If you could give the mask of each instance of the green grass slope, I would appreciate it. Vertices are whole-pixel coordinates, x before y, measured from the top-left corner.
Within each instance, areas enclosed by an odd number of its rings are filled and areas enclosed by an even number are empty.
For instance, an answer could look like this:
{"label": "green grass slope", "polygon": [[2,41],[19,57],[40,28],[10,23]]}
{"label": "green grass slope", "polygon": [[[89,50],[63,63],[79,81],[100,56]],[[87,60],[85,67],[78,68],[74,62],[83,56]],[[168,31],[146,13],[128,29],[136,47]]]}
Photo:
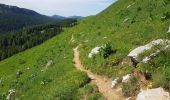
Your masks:
{"label": "green grass slope", "polygon": [[[0,63],[0,80],[1,78],[0,89],[1,99],[6,96],[8,90],[11,89],[16,89],[16,98],[24,100],[31,100],[29,99],[35,100],[60,99],[70,99],[74,93],[77,89],[85,84],[88,81],[87,74],[76,71],[73,65],[72,60],[73,57],[72,52],[72,46],[70,45],[66,45],[68,44],[69,34],[63,34],[65,35],[60,35],[46,42],[42,45],[16,55],[10,58],[5,60]],[[45,67],[48,61],[50,61],[51,59],[54,63],[47,68]],[[17,77],[17,73],[19,70],[23,74],[19,77]]]}
{"label": "green grass slope", "polygon": [[[137,47],[145,44],[151,41],[156,39],[163,38],[169,39],[170,38],[170,34],[168,33],[167,32],[170,25],[169,15],[170,13],[169,8],[170,10],[170,3],[166,0],[118,0],[117,2],[101,13],[96,16],[90,17],[85,19],[77,26],[70,32],[74,34],[73,35],[75,39],[77,44],[83,44],[81,51],[82,57],[82,59],[87,66],[92,67],[92,70],[94,70],[98,72],[101,72],[101,71],[105,72],[105,69],[107,73],[107,68],[102,68],[99,66],[106,61],[108,61],[100,57],[95,57],[95,59],[88,59],[88,55],[92,48],[103,45],[110,42],[117,51],[114,55],[111,55],[109,60],[118,60],[122,59],[127,56],[130,51]],[[127,6],[131,5],[129,8]],[[161,17],[165,17],[164,19]],[[101,68],[102,70],[100,71],[100,69]]]}
{"label": "green grass slope", "polygon": [[[170,0],[118,0],[118,1],[102,12],[96,16],[89,17],[85,19],[77,26],[70,31],[73,35],[75,39],[75,44],[82,44],[81,49],[81,58],[84,64],[87,68],[92,70],[92,71],[97,73],[106,75],[114,78],[118,76],[119,77],[126,74],[134,71],[134,68],[128,64],[121,64],[122,61],[131,62],[127,60],[127,56],[130,51],[139,46],[147,44],[153,40],[160,39],[170,39],[170,33],[167,33],[168,29],[170,26]],[[159,54],[157,58],[153,59],[152,61],[147,64],[139,64],[137,70],[145,72],[151,73],[151,80],[153,84],[153,87],[157,87],[161,86],[170,91],[170,63],[169,58],[170,60],[169,51],[168,49],[164,54]],[[98,46],[102,46],[108,43],[111,44],[112,48],[117,52],[112,54],[106,59],[105,59],[99,54],[90,59],[89,60],[88,55],[93,48]]]}
{"label": "green grass slope", "polygon": [[[82,44],[80,51],[82,63],[89,69],[97,73],[106,75],[115,78],[113,77],[121,76],[127,73],[131,73],[134,69],[134,68],[128,65],[122,65],[118,63],[125,59],[126,59],[129,52],[135,48],[139,46],[147,43],[151,41],[159,38],[163,38],[170,39],[170,34],[167,32],[170,25],[170,10],[170,4],[169,0],[118,0],[117,2],[104,11],[99,14],[95,16],[88,17],[80,21],[80,24],[66,31],[41,45],[0,62],[0,90],[1,98],[6,94],[8,90],[13,88],[16,89],[16,98],[23,99],[46,99],[70,99],[76,95],[83,94],[87,90],[88,86],[78,89],[88,82],[87,74],[76,71],[72,63],[73,55],[72,48],[78,45]],[[154,87],[163,86],[165,89],[170,90],[170,71],[170,61],[169,50],[164,55],[160,54],[156,59],[152,60],[152,62],[147,64],[142,64],[138,66],[137,70],[149,71],[152,75],[152,79]],[[108,58],[105,59],[99,54],[90,59],[87,57],[92,48],[106,44],[107,43],[111,44],[112,48],[116,50],[116,52],[111,54]],[[53,64],[44,71],[42,71],[45,67],[48,61],[52,60]],[[17,71],[21,71],[22,75],[18,79],[16,76]],[[74,43],[69,43],[72,36],[74,37]],[[78,91],[84,91],[82,92],[75,93]],[[92,96],[90,99],[95,97]]]}

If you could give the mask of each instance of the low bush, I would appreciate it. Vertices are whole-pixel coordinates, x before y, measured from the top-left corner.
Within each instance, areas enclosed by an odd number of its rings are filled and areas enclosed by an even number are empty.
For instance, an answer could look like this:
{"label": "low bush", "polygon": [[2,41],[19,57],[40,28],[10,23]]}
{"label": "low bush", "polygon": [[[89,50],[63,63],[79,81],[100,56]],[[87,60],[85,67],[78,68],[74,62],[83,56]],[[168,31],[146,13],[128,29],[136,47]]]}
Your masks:
{"label": "low bush", "polygon": [[113,47],[111,44],[112,43],[108,43],[106,44],[100,49],[100,53],[103,57],[104,59],[108,58],[111,54],[116,53],[117,50],[114,48]]}
{"label": "low bush", "polygon": [[128,97],[133,96],[137,94],[140,88],[138,80],[138,78],[134,76],[133,75],[127,83],[123,83],[122,86],[122,91],[124,96]]}
{"label": "low bush", "polygon": [[91,95],[88,97],[88,100],[104,100],[104,96],[103,98],[102,95],[100,93],[96,93]]}
{"label": "low bush", "polygon": [[[154,88],[159,87],[160,87],[160,86],[164,88],[168,91],[170,92],[170,78],[169,74],[170,76],[170,71],[168,71],[170,69],[166,68],[163,70],[162,71],[159,67],[159,71],[158,69],[153,75],[153,87],[156,87]],[[170,67],[169,65],[168,67]],[[166,71],[164,71],[165,69]]]}
{"label": "low bush", "polygon": [[167,21],[169,18],[170,20],[170,12],[165,12],[164,14],[163,12],[163,17],[161,19],[162,22]]}
{"label": "low bush", "polygon": [[0,94],[0,100],[6,100],[6,95],[4,94]]}

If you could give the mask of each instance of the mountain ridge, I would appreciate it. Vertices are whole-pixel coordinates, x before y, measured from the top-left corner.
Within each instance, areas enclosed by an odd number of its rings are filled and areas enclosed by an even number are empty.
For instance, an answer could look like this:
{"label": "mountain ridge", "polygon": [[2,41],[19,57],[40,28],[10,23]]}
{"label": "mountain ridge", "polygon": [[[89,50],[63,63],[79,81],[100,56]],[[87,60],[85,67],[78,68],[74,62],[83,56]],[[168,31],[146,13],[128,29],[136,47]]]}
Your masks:
{"label": "mountain ridge", "polygon": [[41,24],[50,23],[55,21],[54,19],[47,17],[49,16],[42,15],[32,10],[27,9],[23,8],[20,8],[16,6],[11,6],[3,4],[0,4],[0,31],[1,33],[5,32],[18,30],[24,27],[33,25],[37,25]]}

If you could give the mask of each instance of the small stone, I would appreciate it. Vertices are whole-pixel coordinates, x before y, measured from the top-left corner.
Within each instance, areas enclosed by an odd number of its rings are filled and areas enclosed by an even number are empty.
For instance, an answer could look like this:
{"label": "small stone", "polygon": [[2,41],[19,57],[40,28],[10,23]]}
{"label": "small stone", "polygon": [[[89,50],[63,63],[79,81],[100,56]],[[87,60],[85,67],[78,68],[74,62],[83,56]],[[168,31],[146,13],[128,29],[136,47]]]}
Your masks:
{"label": "small stone", "polygon": [[6,98],[8,100],[13,100],[13,98],[15,95],[15,91],[16,90],[12,89],[8,91],[8,94]]}

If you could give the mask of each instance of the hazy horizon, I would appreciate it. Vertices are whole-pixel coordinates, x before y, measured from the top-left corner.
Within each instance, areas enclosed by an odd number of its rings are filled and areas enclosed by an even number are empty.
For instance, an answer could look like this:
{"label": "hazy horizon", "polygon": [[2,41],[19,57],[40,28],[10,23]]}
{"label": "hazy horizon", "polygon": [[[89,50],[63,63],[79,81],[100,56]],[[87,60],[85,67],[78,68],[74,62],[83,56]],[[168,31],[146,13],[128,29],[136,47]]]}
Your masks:
{"label": "hazy horizon", "polygon": [[0,3],[15,6],[17,6],[21,8],[25,8],[28,9],[33,10],[41,14],[50,16],[54,15],[67,16],[85,16],[94,15],[100,12],[109,6],[117,0],[85,0],[87,1],[79,0],[49,0],[35,0],[27,0],[21,1],[23,0],[0,0]]}

